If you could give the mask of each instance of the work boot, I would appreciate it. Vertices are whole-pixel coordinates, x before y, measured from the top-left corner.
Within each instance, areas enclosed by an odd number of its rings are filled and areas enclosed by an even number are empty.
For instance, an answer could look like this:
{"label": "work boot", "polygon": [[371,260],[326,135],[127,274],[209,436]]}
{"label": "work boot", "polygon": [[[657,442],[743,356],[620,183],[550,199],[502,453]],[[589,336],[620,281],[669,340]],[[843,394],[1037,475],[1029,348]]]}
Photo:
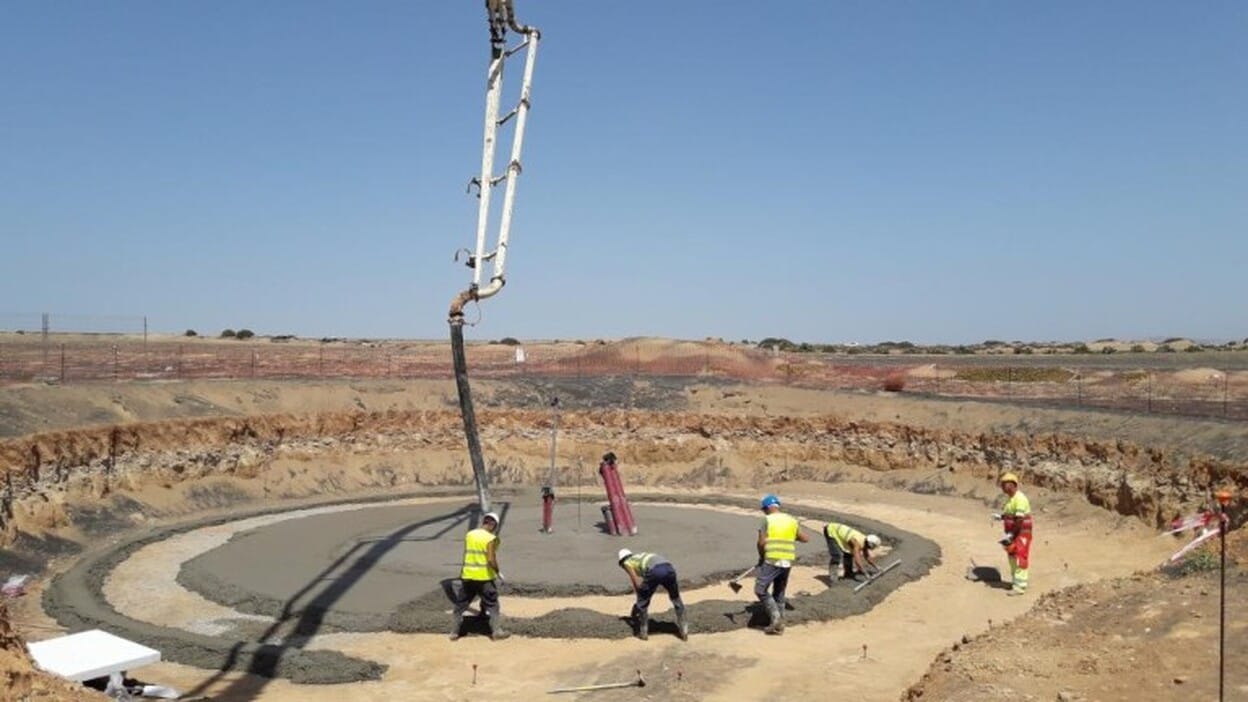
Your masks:
{"label": "work boot", "polygon": [[511,634],[503,629],[501,623],[501,616],[497,611],[490,614],[489,619],[492,641],[499,641],[508,638]]}
{"label": "work boot", "polygon": [[648,613],[640,613],[637,618],[637,637],[641,640],[645,641],[648,640],[648,628],[649,620]]}
{"label": "work boot", "polygon": [[678,633],[678,637],[683,641],[688,641],[688,626],[685,608],[682,606],[676,609],[676,618]]}
{"label": "work boot", "polygon": [[461,612],[455,612],[453,615],[453,628],[449,638],[452,642],[458,640],[461,636],[463,620],[463,616]]}
{"label": "work boot", "polygon": [[776,602],[772,599],[768,599],[763,603],[769,619],[769,624],[764,630],[765,633],[771,635],[779,635],[783,633],[783,625],[781,612]]}

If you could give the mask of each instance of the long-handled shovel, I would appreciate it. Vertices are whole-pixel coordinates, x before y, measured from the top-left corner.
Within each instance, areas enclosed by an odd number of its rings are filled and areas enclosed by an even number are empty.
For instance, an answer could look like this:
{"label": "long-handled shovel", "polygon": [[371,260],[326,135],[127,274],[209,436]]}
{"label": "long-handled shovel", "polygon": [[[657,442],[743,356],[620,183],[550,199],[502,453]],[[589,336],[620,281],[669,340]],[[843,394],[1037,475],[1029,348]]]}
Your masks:
{"label": "long-handled shovel", "polygon": [[735,593],[739,592],[742,588],[740,581],[747,577],[752,572],[757,568],[757,564],[749,568],[730,580],[728,584],[733,591]]}
{"label": "long-handled shovel", "polygon": [[640,670],[637,670],[637,679],[629,682],[600,684],[576,687],[560,688],[549,690],[547,694],[566,693],[571,693],[611,689],[632,687],[636,687],[640,688],[645,687],[646,684]]}

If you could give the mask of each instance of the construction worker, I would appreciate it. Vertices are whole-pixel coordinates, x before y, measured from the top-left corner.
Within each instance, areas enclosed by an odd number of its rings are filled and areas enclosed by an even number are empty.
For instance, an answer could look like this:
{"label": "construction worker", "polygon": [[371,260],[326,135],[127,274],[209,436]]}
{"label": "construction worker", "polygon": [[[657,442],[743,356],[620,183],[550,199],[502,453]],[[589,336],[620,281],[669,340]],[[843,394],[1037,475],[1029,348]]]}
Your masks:
{"label": "construction worker", "polygon": [[483,516],[481,527],[470,530],[465,537],[465,549],[461,574],[463,589],[454,603],[452,641],[457,640],[461,635],[464,613],[475,598],[480,598],[482,613],[488,617],[492,640],[503,640],[510,634],[502,629],[497,584],[505,584],[505,579],[499,569],[497,558],[499,516],[492,511]]}
{"label": "construction worker", "polygon": [[756,580],[755,593],[768,615],[769,623],[765,630],[766,634],[777,635],[782,634],[784,629],[783,615],[785,600],[785,592],[791,567],[796,559],[796,542],[808,542],[808,538],[801,530],[797,519],[780,511],[781,504],[777,495],[769,494],[762,498],[761,507],[765,515],[757,536],[757,549],[759,557]]}
{"label": "construction worker", "polygon": [[828,574],[830,581],[835,582],[838,578],[838,570],[842,571],[841,578],[858,580],[869,572],[878,572],[879,567],[871,557],[871,551],[881,544],[880,538],[874,534],[866,535],[848,525],[830,521],[823,529],[830,557]]}
{"label": "construction worker", "polygon": [[1033,523],[1029,500],[1019,489],[1019,479],[1014,473],[1005,473],[999,480],[1002,490],[1008,498],[1001,514],[993,516],[1003,521],[1005,535],[999,542],[1004,548],[1007,554],[1011,570],[1012,584],[1009,596],[1020,596],[1026,593],[1028,586],[1029,553],[1032,540]]}
{"label": "construction worker", "polygon": [[648,640],[649,606],[653,595],[661,585],[666,590],[676,613],[678,636],[684,642],[688,637],[688,629],[685,614],[685,607],[681,599],[676,571],[670,562],[659,554],[642,552],[634,553],[624,547],[617,554],[618,564],[627,574],[637,598],[632,609],[632,617],[636,625],[636,636],[642,640]]}

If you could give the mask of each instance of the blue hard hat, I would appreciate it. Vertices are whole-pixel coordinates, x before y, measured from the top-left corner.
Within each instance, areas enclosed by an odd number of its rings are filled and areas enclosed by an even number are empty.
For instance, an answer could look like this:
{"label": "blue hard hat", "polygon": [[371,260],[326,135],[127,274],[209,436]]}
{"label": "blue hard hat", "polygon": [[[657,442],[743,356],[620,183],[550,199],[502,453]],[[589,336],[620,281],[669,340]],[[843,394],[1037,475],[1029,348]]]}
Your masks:
{"label": "blue hard hat", "polygon": [[774,494],[766,494],[761,501],[761,508],[765,510],[772,506],[779,506],[781,503],[779,498]]}

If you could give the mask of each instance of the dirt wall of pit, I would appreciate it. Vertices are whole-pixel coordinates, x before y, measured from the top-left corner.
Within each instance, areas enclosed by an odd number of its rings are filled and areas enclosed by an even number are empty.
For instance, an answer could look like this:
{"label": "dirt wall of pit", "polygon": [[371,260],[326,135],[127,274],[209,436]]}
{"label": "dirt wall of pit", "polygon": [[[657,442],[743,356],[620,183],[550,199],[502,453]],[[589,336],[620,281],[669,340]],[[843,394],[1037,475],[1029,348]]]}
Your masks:
{"label": "dirt wall of pit", "polygon": [[[601,453],[611,449],[622,458],[633,483],[698,487],[764,486],[791,480],[836,481],[842,465],[859,466],[879,474],[918,469],[991,480],[1004,471],[1020,472],[1026,484],[1080,495],[1090,503],[1156,525],[1205,502],[1211,487],[1230,487],[1240,495],[1248,485],[1248,470],[1240,463],[1204,456],[1180,457],[1165,450],[1121,441],[1100,441],[1057,434],[1014,434],[967,432],[886,422],[856,421],[837,416],[767,417],[697,413],[594,410],[564,412],[560,420],[561,442],[573,447],[581,465],[560,464],[557,477],[562,485],[590,476]],[[172,420],[34,434],[0,442],[0,542],[9,546],[30,523],[45,528],[110,519],[107,513],[61,509],[69,495],[106,496],[154,485],[168,487],[226,477],[263,483],[266,498],[290,498],[317,492],[419,485],[467,485],[472,477],[462,453],[462,425],[457,411],[447,409],[337,412]],[[493,483],[534,484],[544,481],[548,470],[550,413],[538,410],[498,409],[480,411],[479,422]],[[341,482],[293,488],[291,481],[302,465],[321,456],[343,460]],[[205,490],[195,499],[202,508],[246,500]]]}

